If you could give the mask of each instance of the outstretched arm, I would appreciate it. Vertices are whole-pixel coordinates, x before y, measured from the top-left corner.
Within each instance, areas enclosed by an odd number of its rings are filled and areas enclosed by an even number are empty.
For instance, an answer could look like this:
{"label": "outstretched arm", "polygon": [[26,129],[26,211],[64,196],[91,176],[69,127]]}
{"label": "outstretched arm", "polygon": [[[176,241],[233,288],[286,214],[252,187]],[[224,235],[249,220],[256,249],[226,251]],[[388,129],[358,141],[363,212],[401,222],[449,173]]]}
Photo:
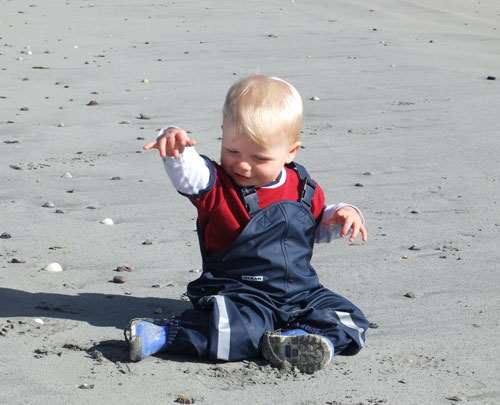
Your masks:
{"label": "outstretched arm", "polygon": [[210,163],[196,152],[194,147],[195,141],[190,139],[185,131],[176,127],[166,127],[159,132],[156,142],[151,142],[144,146],[144,150],[157,149],[163,159],[164,167],[167,174],[176,190],[181,193],[188,196],[196,196],[208,188],[210,182],[211,170]]}

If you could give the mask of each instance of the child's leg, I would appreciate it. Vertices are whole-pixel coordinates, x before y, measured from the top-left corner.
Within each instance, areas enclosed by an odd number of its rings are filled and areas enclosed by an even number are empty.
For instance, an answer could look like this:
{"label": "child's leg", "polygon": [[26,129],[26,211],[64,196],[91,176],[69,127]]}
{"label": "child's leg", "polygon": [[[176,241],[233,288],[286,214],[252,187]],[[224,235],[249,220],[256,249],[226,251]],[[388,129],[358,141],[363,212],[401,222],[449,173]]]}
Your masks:
{"label": "child's leg", "polygon": [[203,298],[198,302],[196,309],[185,311],[181,316],[177,325],[172,328],[173,343],[169,346],[168,351],[174,353],[191,353],[198,356],[230,361],[236,361],[253,357],[259,353],[260,344],[262,336],[266,331],[274,329],[274,320],[273,311],[247,294],[243,294],[240,296],[232,298],[220,295]]}
{"label": "child's leg", "polygon": [[[239,297],[237,302],[226,296],[212,296],[201,299],[195,309],[185,311],[181,316],[168,322],[168,332],[165,337],[167,342],[160,349],[171,353],[184,354],[223,360],[235,361],[253,357],[258,354],[262,336],[266,331],[274,329],[274,319],[272,310],[249,298],[247,302],[244,297]],[[131,344],[131,357],[133,347]]]}
{"label": "child's leg", "polygon": [[311,293],[306,299],[306,308],[314,308],[304,316],[300,316],[292,322],[292,327],[302,329],[312,334],[316,334],[324,336],[330,339],[334,346],[335,354],[349,355],[353,355],[360,351],[364,345],[365,333],[368,328],[369,323],[361,311],[353,304],[343,297],[325,288],[321,288]]}

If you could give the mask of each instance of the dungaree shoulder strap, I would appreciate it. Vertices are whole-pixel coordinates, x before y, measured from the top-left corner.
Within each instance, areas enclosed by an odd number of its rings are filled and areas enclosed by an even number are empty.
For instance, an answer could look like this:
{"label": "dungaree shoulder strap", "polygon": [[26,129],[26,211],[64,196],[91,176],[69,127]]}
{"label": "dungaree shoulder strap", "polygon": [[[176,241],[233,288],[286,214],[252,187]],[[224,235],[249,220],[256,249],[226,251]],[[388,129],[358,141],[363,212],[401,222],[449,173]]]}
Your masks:
{"label": "dungaree shoulder strap", "polygon": [[295,170],[298,174],[299,180],[300,178],[302,188],[301,197],[299,201],[306,205],[310,210],[317,185],[310,177],[305,167],[301,165],[294,162],[290,162],[287,166]]}
{"label": "dungaree shoulder strap", "polygon": [[258,203],[258,199],[257,192],[255,187],[250,187],[246,188],[242,188],[240,189],[243,200],[244,206],[246,210],[251,218],[260,210]]}

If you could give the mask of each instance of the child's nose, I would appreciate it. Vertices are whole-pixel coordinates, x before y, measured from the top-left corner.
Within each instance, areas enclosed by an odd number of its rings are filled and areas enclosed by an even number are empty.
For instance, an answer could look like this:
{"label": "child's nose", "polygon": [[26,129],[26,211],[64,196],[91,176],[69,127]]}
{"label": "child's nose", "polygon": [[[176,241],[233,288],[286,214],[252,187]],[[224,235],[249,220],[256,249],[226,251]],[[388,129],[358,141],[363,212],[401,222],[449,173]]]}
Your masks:
{"label": "child's nose", "polygon": [[250,171],[251,169],[251,167],[249,163],[243,160],[239,162],[238,165],[239,168],[244,171]]}

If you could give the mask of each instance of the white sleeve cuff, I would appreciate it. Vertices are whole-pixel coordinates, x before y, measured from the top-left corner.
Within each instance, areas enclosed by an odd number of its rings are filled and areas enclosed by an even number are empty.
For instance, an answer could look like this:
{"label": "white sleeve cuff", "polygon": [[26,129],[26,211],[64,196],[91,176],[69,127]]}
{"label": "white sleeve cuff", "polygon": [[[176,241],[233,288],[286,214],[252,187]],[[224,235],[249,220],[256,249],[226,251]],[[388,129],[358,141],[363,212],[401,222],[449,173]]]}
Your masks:
{"label": "white sleeve cuff", "polygon": [[206,189],[209,185],[210,179],[210,169],[206,160],[198,154],[194,147],[186,147],[180,157],[176,158],[168,156],[163,159],[165,170],[176,190],[181,193],[190,196],[198,195],[201,191]]}

